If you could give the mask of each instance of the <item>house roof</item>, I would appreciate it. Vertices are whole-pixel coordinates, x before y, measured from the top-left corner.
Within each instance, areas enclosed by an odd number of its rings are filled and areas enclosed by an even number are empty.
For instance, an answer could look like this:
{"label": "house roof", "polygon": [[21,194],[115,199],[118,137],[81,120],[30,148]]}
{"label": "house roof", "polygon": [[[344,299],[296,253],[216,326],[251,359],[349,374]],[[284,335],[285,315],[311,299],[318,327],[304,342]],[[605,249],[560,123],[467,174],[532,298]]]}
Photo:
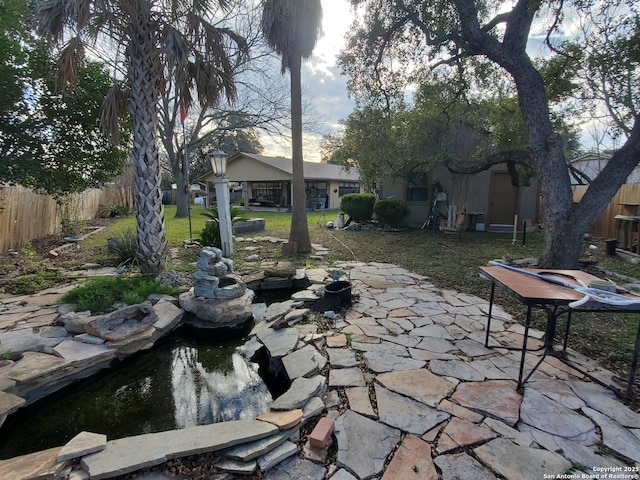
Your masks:
{"label": "house roof", "polygon": [[[309,162],[303,162],[304,167],[304,176],[305,180],[336,180],[354,182],[359,182],[360,178],[358,170],[354,167],[347,171],[343,166],[325,163]],[[280,157],[274,157],[240,152],[229,158],[229,164],[237,161],[243,158],[247,158],[279,171],[289,180],[292,175],[292,163],[291,159]],[[240,181],[247,179],[232,179]]]}

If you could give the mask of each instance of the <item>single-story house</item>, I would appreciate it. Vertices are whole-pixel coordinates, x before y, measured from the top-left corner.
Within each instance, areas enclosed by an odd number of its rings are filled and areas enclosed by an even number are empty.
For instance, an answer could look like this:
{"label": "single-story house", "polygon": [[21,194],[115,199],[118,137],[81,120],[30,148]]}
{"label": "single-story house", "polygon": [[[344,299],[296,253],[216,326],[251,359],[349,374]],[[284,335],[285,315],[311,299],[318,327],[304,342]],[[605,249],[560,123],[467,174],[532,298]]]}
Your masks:
{"label": "single-story house", "polygon": [[529,227],[539,221],[538,217],[540,197],[538,184],[535,178],[531,178],[529,187],[516,187],[512,185],[511,177],[505,164],[500,164],[476,174],[460,174],[452,172],[444,166],[439,166],[429,173],[414,173],[403,179],[386,180],[381,187],[380,198],[396,197],[406,200],[410,209],[410,214],[406,221],[410,225],[423,227],[429,218],[432,207],[438,213],[428,225],[439,228],[439,222],[446,220],[466,224],[467,228],[481,230],[513,228],[517,216],[517,227],[521,229],[524,220]]}
{"label": "single-story house", "polygon": [[[245,207],[256,206],[268,206],[286,208],[292,206],[292,159],[281,157],[274,157],[240,152],[228,159],[226,175],[230,182],[237,182],[242,185],[242,196]],[[304,174],[306,195],[305,202],[309,207],[338,209],[340,205],[340,198],[347,193],[360,193],[360,178],[357,169],[353,168],[347,171],[341,166],[332,164],[311,162],[304,162]],[[214,176],[212,171],[201,177],[201,181],[213,184]]]}
{"label": "single-story house", "polygon": [[[586,180],[593,180],[606,165],[613,155],[614,151],[604,151],[602,152],[589,152],[575,158],[570,161],[570,165],[576,170],[585,175],[580,179],[576,178],[576,174],[571,175],[571,185],[586,184],[590,183]],[[625,183],[629,184],[636,183],[640,183],[640,165],[632,171]]]}

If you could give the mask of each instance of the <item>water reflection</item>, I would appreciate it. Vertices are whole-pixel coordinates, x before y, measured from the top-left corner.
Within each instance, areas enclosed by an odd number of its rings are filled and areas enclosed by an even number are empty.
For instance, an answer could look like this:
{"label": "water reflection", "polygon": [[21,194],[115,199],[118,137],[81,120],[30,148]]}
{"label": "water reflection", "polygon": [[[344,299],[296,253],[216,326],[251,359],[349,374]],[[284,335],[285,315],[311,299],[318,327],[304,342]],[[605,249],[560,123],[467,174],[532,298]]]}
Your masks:
{"label": "water reflection", "polygon": [[184,428],[193,426],[255,417],[267,410],[271,397],[264,383],[258,374],[258,365],[249,362],[237,352],[232,353],[228,359],[232,365],[230,369],[219,368],[215,370],[207,369],[198,359],[198,350],[190,347],[182,347],[172,350],[172,359],[171,378],[176,428]]}
{"label": "water reflection", "polygon": [[247,338],[241,335],[231,337],[220,334],[183,330],[152,349],[134,356],[118,366],[101,372],[49,396],[9,417],[0,430],[0,460],[65,444],[78,433],[84,430],[106,434],[109,439],[244,418],[254,418],[267,410],[271,395],[258,373],[258,365],[251,362],[242,352]]}

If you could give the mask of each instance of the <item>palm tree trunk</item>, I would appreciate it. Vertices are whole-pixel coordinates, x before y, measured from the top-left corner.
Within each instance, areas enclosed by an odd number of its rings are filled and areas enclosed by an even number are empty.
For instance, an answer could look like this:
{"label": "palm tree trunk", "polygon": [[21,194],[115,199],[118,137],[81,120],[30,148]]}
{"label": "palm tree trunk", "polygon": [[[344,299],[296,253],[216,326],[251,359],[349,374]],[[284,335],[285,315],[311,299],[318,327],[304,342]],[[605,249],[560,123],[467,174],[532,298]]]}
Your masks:
{"label": "palm tree trunk", "polygon": [[306,212],[305,185],[303,167],[302,128],[301,71],[301,55],[293,53],[290,58],[291,62],[289,66],[291,83],[291,105],[292,127],[292,185],[293,195],[291,228],[288,242],[297,242],[297,252],[305,253],[311,251],[311,247]]}
{"label": "palm tree trunk", "polygon": [[133,144],[131,154],[134,167],[135,202],[136,206],[138,258],[142,274],[160,273],[165,269],[167,245],[163,217],[163,209],[160,184],[161,180],[157,141],[158,119],[158,100],[159,96],[157,80],[162,74],[158,52],[154,45],[150,18],[151,8],[141,7],[135,23],[131,25],[131,42],[128,47],[131,88],[131,100],[130,107],[133,135]]}

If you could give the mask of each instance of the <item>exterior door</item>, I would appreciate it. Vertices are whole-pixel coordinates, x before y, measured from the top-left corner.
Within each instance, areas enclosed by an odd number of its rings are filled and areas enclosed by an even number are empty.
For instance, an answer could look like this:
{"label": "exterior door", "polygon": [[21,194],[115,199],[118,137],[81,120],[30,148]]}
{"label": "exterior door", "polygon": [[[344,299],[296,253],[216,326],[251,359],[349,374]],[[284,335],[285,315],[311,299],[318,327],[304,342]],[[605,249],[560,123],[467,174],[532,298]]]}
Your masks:
{"label": "exterior door", "polygon": [[518,188],[511,185],[511,178],[508,172],[493,172],[491,179],[489,209],[489,224],[504,224],[513,225],[514,217],[518,210],[519,193]]}

